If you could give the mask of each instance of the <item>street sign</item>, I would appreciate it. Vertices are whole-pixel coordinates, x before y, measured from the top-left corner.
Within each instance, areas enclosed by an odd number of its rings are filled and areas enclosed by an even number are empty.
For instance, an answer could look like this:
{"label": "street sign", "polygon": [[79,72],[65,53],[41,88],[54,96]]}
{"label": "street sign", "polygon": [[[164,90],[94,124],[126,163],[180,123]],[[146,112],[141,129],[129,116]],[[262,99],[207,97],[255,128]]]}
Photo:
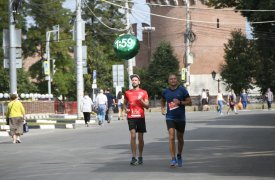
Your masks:
{"label": "street sign", "polygon": [[44,73],[45,75],[49,75],[50,73],[49,62],[48,61],[44,61],[43,64]]}
{"label": "street sign", "polygon": [[[22,49],[20,48],[16,48],[16,68],[22,68]],[[8,47],[4,47],[4,68],[8,68],[10,67],[9,54],[9,49]]]}
{"label": "street sign", "polygon": [[[22,68],[22,59],[16,59],[16,67],[17,69]],[[10,66],[9,67],[10,62],[9,64],[9,59],[4,59],[4,68],[9,68]]]}
{"label": "street sign", "polygon": [[83,74],[88,74],[88,68],[87,67],[83,67]]}
{"label": "street sign", "polygon": [[96,81],[97,75],[97,74],[96,70],[93,70],[93,84],[96,84],[97,80]]}
{"label": "street sign", "polygon": [[[14,40],[15,40],[14,44],[15,42],[15,47],[18,47],[16,48],[21,47],[19,48],[23,47],[20,45],[22,44],[21,39],[22,36],[21,29],[15,29],[15,35]],[[9,35],[9,31],[8,29],[4,29],[3,32],[3,47],[9,47],[10,45]]]}
{"label": "street sign", "polygon": [[113,87],[115,87],[119,86],[124,87],[124,65],[114,65],[112,66],[113,80]]}

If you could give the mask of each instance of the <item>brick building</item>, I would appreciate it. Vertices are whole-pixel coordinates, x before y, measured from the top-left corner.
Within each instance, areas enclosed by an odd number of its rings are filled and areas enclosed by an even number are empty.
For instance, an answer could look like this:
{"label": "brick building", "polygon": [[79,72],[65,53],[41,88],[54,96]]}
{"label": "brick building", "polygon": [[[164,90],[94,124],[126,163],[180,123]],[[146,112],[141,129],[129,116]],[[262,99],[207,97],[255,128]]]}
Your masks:
{"label": "brick building", "polygon": [[[200,1],[190,0],[190,9],[189,7],[191,23],[190,23],[192,32],[195,39],[190,46],[190,51],[193,58],[193,62],[190,66],[190,83],[187,87],[191,95],[197,95],[201,94],[202,89],[209,89],[210,94],[213,95],[217,94],[218,88],[218,82],[212,79],[211,73],[213,70],[217,72],[216,79],[219,79],[220,66],[224,61],[224,45],[230,37],[231,30],[241,29],[244,34],[246,31],[246,19],[236,12],[231,9],[225,9],[221,10],[209,8],[201,3]],[[139,67],[147,67],[149,63],[149,59],[148,54],[152,54],[161,41],[169,41],[174,49],[174,52],[179,61],[180,69],[186,66],[185,63],[185,45],[184,36],[186,29],[186,9],[185,0],[147,0],[147,3],[150,3],[151,14],[151,26],[155,27],[155,31],[149,33],[143,32],[143,39],[140,53],[136,58],[137,62],[142,62],[142,64],[135,64]],[[225,85],[220,81],[220,89],[225,90]],[[173,18],[166,18],[153,15],[155,14]],[[166,5],[167,6],[151,5],[156,4]],[[217,21],[219,21],[219,27],[217,27]],[[144,62],[146,58],[148,62]]]}

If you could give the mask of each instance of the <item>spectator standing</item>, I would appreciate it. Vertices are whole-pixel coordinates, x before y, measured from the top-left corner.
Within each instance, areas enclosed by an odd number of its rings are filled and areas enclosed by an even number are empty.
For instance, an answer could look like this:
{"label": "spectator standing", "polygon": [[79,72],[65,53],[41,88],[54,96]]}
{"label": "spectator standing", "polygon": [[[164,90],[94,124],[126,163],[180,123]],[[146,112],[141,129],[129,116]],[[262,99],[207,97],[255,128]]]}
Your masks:
{"label": "spectator standing", "polygon": [[207,94],[206,89],[203,89],[202,91],[201,98],[202,109],[204,112],[207,108],[208,100],[208,98]]}
{"label": "spectator standing", "polygon": [[117,96],[117,100],[118,112],[118,120],[124,120],[124,110],[123,106],[124,100],[124,96],[121,91],[119,91]]}
{"label": "spectator standing", "polygon": [[18,96],[17,94],[12,94],[11,97],[11,102],[8,103],[7,111],[6,116],[9,118],[10,134],[13,140],[13,143],[21,143],[20,136],[23,135],[23,127],[25,116],[25,110],[21,102],[19,101]]}
{"label": "spectator standing", "polygon": [[238,114],[237,111],[235,104],[236,106],[236,96],[233,89],[229,92],[229,93],[227,98],[229,107],[228,106],[227,114],[229,114],[229,111],[230,109],[236,113],[234,114]]}
{"label": "spectator standing", "polygon": [[266,94],[265,92],[266,101],[267,99],[268,110],[271,110],[271,107],[273,99],[273,93],[270,88],[268,88]]}
{"label": "spectator standing", "polygon": [[223,97],[223,95],[221,91],[222,90],[218,90],[218,92],[216,102],[218,106],[218,113],[219,111],[220,115],[223,115],[222,111],[223,109],[223,103],[227,103],[226,102]]}
{"label": "spectator standing", "polygon": [[111,122],[113,115],[113,107],[115,104],[115,99],[111,92],[110,93],[110,88],[107,88],[105,92],[106,97],[107,96],[108,103],[106,115],[105,121],[106,120],[107,120],[109,124]]}
{"label": "spectator standing", "polygon": [[248,100],[248,96],[245,90],[246,89],[243,89],[241,94],[240,95],[240,101],[242,104],[243,109],[245,110],[247,106]]}
{"label": "spectator standing", "polygon": [[96,98],[96,106],[98,113],[98,121],[99,125],[103,126],[104,125],[105,117],[107,109],[108,102],[107,97],[104,93],[103,95],[103,91],[102,88]]}
{"label": "spectator standing", "polygon": [[84,96],[81,101],[81,105],[80,106],[81,112],[83,112],[85,124],[88,128],[89,124],[88,124],[90,121],[90,115],[92,111],[93,102],[91,98],[89,96],[87,92],[86,93],[85,91]]}

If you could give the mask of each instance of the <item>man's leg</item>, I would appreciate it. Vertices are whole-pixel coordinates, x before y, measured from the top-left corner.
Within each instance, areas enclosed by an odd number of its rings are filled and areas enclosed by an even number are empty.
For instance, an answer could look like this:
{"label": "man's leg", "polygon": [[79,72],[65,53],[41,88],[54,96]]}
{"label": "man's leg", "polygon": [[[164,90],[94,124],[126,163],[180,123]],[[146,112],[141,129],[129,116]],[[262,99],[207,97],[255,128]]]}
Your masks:
{"label": "man's leg", "polygon": [[144,142],[143,133],[138,133],[138,137],[139,145],[138,143],[139,152],[139,156],[142,157],[144,145]]}
{"label": "man's leg", "polygon": [[177,132],[178,146],[178,154],[181,155],[183,150],[184,142],[183,133],[178,131]]}
{"label": "man's leg", "polygon": [[271,101],[267,101],[268,107],[268,109],[271,109]]}
{"label": "man's leg", "polygon": [[138,133],[138,138],[139,144],[138,145],[139,153],[138,162],[139,164],[143,164],[143,155],[144,141],[144,133]]}
{"label": "man's leg", "polygon": [[109,107],[108,110],[108,122],[109,124],[112,119],[113,113],[113,107]]}
{"label": "man's leg", "polygon": [[223,114],[222,112],[223,108],[223,103],[224,102],[220,101],[220,113]]}
{"label": "man's leg", "polygon": [[176,155],[175,140],[175,128],[169,128],[169,146],[170,154],[172,159],[170,163],[170,166],[175,166],[176,164]]}
{"label": "man's leg", "polygon": [[102,108],[103,108],[102,113],[102,125],[104,125],[105,118],[107,110],[107,106],[103,105]]}
{"label": "man's leg", "polygon": [[186,123],[187,122],[183,121],[181,122],[177,122],[176,125],[176,132],[178,143],[178,147],[177,151],[178,149],[177,158],[177,163],[179,167],[182,167],[183,164],[182,155],[184,144],[184,135]]}
{"label": "man's leg", "polygon": [[173,128],[169,128],[169,146],[170,154],[172,158],[175,158],[176,151],[175,148],[175,129]]}
{"label": "man's leg", "polygon": [[137,130],[133,129],[130,131],[131,137],[131,141],[130,141],[132,153],[133,158],[134,157],[136,157],[136,131]]}
{"label": "man's leg", "polygon": [[130,163],[130,165],[138,165],[138,162],[136,158],[136,131],[135,129],[131,129],[130,131],[131,137],[130,143],[131,145],[132,155],[132,159]]}

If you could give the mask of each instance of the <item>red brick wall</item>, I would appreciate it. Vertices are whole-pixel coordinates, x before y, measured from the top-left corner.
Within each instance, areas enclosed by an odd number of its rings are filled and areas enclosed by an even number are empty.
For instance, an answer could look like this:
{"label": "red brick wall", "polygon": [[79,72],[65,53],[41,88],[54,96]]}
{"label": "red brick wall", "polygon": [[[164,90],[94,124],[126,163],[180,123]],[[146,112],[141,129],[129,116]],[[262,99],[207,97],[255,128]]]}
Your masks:
{"label": "red brick wall", "polygon": [[22,102],[26,112],[26,114],[38,114],[43,113],[50,114],[55,113],[54,106],[54,101],[35,101],[31,102]]}
{"label": "red brick wall", "polygon": [[[160,42],[165,41],[166,41],[170,42],[174,50],[174,55],[178,58],[180,65],[180,67],[183,67],[184,45],[184,36],[185,26],[186,26],[184,21],[173,20],[155,16],[151,16],[151,19],[152,27],[155,27],[155,31],[153,32],[151,37],[152,39],[152,53],[154,53],[155,49],[159,46]],[[183,19],[185,18],[185,11],[183,7],[179,8],[165,7],[151,7],[151,12],[155,14],[159,14],[161,15]]]}
{"label": "red brick wall", "polygon": [[[219,67],[224,61],[224,44],[227,43],[231,31],[235,29],[241,29],[245,34],[245,18],[240,15],[240,13],[236,13],[233,11],[209,10],[203,10],[208,6],[202,5],[198,0],[196,5],[192,5],[190,10],[191,20],[199,21],[216,22],[218,17],[220,22],[220,28],[217,28],[216,23],[212,24],[208,24],[199,22],[192,22],[192,29],[198,39],[191,45],[191,52],[194,56],[194,62],[191,66],[191,74],[210,74],[214,70],[219,73]],[[151,26],[155,28],[155,32],[151,32],[151,40],[152,48],[151,53],[152,55],[160,42],[165,40],[170,42],[178,59],[181,69],[184,65],[184,55],[185,49],[184,38],[184,34],[186,27],[186,21],[168,19],[151,15]],[[151,6],[151,13],[172,17],[180,19],[185,19],[186,15],[185,7],[167,7]],[[142,48],[141,51],[147,51],[147,49]],[[141,57],[137,56],[137,60],[146,56]],[[192,7],[200,8],[202,9],[192,9]],[[140,52],[140,54],[144,54],[146,52]],[[229,23],[224,26],[223,23]],[[144,38],[143,43],[146,44]]]}

